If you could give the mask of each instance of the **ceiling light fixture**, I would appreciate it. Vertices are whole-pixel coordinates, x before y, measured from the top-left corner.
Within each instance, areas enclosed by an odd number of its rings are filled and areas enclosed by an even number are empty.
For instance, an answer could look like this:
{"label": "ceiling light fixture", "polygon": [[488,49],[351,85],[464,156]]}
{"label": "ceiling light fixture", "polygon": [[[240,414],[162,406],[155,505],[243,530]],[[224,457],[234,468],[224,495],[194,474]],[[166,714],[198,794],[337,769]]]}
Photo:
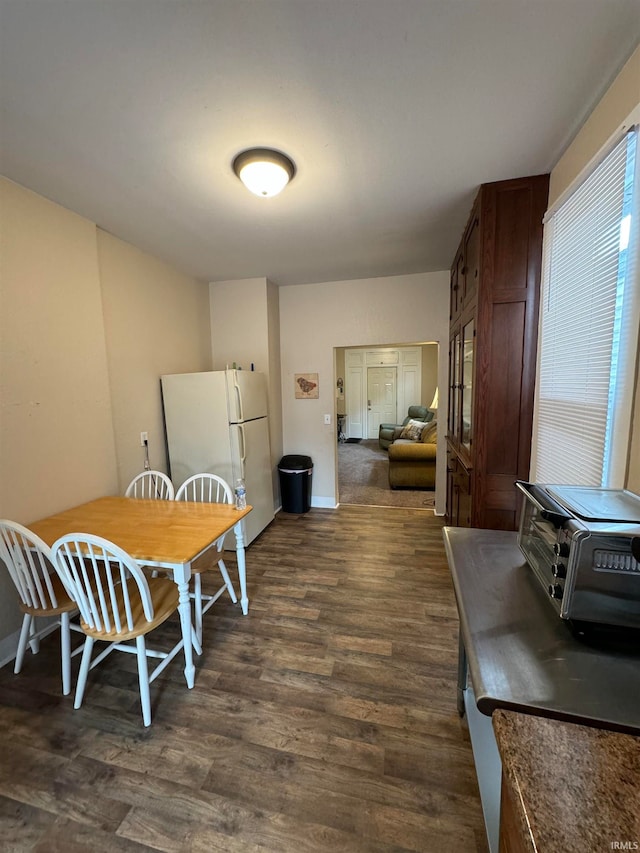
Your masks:
{"label": "ceiling light fixture", "polygon": [[291,159],[281,152],[272,149],[260,148],[245,150],[237,155],[233,162],[233,171],[248,189],[257,196],[266,197],[272,197],[281,192],[295,174],[295,165]]}

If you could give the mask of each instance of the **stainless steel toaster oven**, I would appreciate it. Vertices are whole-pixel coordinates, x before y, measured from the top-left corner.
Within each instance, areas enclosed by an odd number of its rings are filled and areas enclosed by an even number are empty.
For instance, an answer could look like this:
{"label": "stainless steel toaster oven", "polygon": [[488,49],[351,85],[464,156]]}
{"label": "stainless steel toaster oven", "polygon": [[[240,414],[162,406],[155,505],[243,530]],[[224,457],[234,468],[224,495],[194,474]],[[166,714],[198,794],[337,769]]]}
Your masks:
{"label": "stainless steel toaster oven", "polygon": [[563,619],[630,628],[640,628],[640,497],[629,491],[578,486],[540,485],[519,481],[515,484],[524,496],[518,535],[518,543],[528,563],[546,590],[552,604]]}

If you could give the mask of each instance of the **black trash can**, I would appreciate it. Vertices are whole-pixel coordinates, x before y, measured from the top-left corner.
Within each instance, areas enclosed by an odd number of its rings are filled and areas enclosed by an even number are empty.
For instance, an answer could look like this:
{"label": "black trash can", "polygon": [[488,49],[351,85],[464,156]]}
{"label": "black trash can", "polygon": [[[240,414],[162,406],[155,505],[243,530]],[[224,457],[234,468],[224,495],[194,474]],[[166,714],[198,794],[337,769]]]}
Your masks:
{"label": "black trash can", "polygon": [[278,466],[282,506],[282,511],[292,513],[304,513],[309,511],[311,503],[311,492],[313,465],[311,456],[291,454],[283,456]]}

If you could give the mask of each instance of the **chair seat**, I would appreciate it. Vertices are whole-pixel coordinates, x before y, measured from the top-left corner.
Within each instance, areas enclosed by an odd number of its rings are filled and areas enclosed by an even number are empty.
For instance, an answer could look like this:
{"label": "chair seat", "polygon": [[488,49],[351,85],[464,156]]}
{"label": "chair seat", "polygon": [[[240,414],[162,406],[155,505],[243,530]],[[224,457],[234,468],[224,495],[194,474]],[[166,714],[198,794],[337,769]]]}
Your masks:
{"label": "chair seat", "polygon": [[204,573],[210,571],[219,570],[218,560],[221,555],[219,551],[215,550],[214,551],[214,546],[191,563],[191,573],[192,575]]}
{"label": "chair seat", "polygon": [[[117,631],[114,626],[108,631],[95,629],[81,619],[80,624],[84,632],[93,639],[109,642],[131,639],[147,633],[164,622],[176,609],[178,605],[179,593],[176,585],[172,580],[161,578],[152,578],[147,581],[153,606],[154,617],[151,622],[147,621],[142,608],[142,603],[137,584],[131,580],[127,582],[134,625],[133,629]],[[118,610],[122,624],[126,624],[126,618],[122,590],[116,588],[116,599],[118,603]]]}

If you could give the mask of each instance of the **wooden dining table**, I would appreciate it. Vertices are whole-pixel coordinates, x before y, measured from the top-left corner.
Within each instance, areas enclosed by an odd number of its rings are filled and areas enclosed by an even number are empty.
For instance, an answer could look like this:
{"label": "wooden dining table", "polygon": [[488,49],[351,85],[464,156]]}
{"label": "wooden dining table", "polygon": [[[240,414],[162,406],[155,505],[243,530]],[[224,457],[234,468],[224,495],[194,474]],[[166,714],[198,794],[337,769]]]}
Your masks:
{"label": "wooden dining table", "polygon": [[192,627],[189,585],[192,563],[214,545],[219,537],[233,529],[236,537],[236,552],[242,611],[245,616],[248,612],[244,542],[241,520],[252,510],[251,505],[239,511],[233,505],[114,497],[102,497],[44,518],[30,524],[29,528],[50,546],[61,536],[71,533],[88,533],[102,537],[120,546],[138,562],[154,569],[170,570],[179,591],[179,609],[184,646],[186,683],[190,689],[194,685],[195,669],[193,660]]}

